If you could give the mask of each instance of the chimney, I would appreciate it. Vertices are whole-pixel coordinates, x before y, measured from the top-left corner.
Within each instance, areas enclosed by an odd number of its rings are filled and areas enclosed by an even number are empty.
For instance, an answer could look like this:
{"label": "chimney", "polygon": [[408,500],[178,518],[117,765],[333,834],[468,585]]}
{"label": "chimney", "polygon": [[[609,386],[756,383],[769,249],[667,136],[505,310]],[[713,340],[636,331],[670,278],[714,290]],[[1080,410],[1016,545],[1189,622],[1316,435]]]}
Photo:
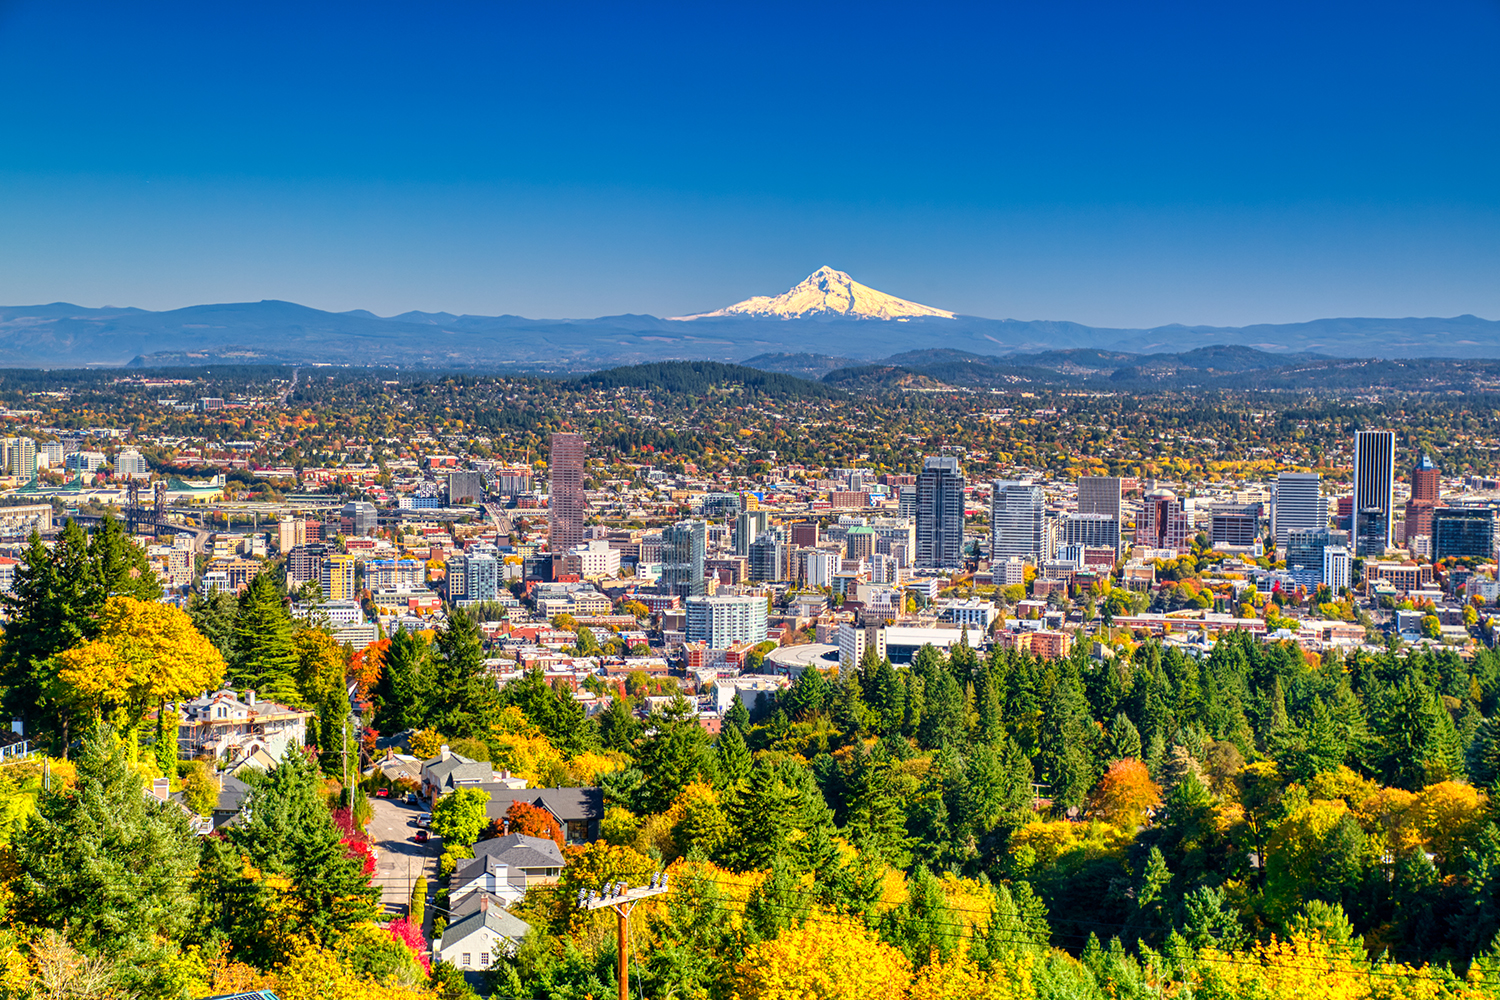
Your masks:
{"label": "chimney", "polygon": [[255,691],[252,689],[246,691],[246,705],[253,707],[257,704],[257,696]]}
{"label": "chimney", "polygon": [[151,791],[153,796],[160,801],[164,802],[167,801],[170,795],[170,779],[164,777],[152,779]]}
{"label": "chimney", "polygon": [[441,760],[445,761],[449,760],[451,755],[450,748],[447,744],[441,745],[439,755]]}
{"label": "chimney", "polygon": [[490,904],[489,895],[486,891],[481,893],[480,908],[481,913],[487,913]]}

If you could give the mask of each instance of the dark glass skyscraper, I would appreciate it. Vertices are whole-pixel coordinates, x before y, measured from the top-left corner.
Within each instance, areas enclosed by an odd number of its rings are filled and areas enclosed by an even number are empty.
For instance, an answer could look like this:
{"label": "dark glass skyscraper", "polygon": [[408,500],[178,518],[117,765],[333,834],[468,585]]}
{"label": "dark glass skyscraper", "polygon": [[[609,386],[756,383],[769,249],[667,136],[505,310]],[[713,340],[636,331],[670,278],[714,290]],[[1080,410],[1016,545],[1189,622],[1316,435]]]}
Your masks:
{"label": "dark glass skyscraper", "polygon": [[962,565],[964,510],[963,490],[965,484],[957,458],[928,456],[925,460],[924,468],[917,481],[916,544],[915,567],[930,569],[959,569]]}
{"label": "dark glass skyscraper", "polygon": [[1433,528],[1433,559],[1450,557],[1470,557],[1487,560],[1494,558],[1496,514],[1494,508],[1436,508],[1431,513]]}
{"label": "dark glass skyscraper", "polygon": [[1394,490],[1394,433],[1389,431],[1358,431],[1355,440],[1353,510],[1355,555],[1359,557],[1381,557],[1390,545]]}

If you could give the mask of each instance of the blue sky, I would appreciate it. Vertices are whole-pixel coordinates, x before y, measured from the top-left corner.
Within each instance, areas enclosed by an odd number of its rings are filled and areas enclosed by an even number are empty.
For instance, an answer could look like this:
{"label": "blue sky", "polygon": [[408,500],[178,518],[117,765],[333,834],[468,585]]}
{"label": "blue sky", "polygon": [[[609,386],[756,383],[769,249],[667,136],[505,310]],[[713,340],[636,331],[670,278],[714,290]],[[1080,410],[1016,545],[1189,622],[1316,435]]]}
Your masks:
{"label": "blue sky", "polygon": [[173,307],[200,302],[285,298],[322,308],[567,316],[687,313],[782,290],[824,263],[891,293],[968,314],[1118,325],[1279,322],[1335,315],[1500,315],[1500,2],[1021,5],[597,4],[0,3],[0,302]]}

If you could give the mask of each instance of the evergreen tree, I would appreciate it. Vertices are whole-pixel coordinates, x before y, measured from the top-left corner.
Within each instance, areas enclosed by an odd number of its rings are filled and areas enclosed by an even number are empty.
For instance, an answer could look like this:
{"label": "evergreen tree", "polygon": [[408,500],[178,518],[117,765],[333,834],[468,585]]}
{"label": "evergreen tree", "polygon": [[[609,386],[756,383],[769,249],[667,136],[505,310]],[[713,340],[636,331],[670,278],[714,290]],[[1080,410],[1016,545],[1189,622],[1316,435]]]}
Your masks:
{"label": "evergreen tree", "polygon": [[36,812],[14,836],[15,915],[29,925],[62,929],[87,950],[118,955],[140,952],[155,945],[157,939],[177,940],[189,929],[192,913],[189,890],[200,847],[181,810],[145,795],[144,779],[130,764],[126,746],[111,727],[103,726],[84,742],[78,762],[77,789],[56,788],[41,795]]}
{"label": "evergreen tree", "polygon": [[729,708],[725,715],[725,723],[739,730],[742,735],[749,732],[752,724],[749,710],[745,705],[738,690],[736,690]]}
{"label": "evergreen tree", "polygon": [[215,589],[206,597],[194,592],[190,597],[186,610],[195,628],[213,644],[228,664],[234,662],[233,641],[235,622],[238,611],[238,602],[233,594]]}
{"label": "evergreen tree", "polygon": [[1479,726],[1468,749],[1467,758],[1467,770],[1475,785],[1492,790],[1500,780],[1500,717],[1493,717],[1484,720]]}
{"label": "evergreen tree", "polygon": [[883,736],[900,732],[904,721],[906,696],[905,687],[901,674],[896,670],[888,658],[881,658],[869,673],[865,685],[865,701],[876,716],[878,733]]}
{"label": "evergreen tree", "polygon": [[1127,758],[1141,759],[1142,753],[1141,739],[1138,731],[1127,715],[1122,712],[1116,714],[1110,726],[1108,734],[1106,763],[1111,764]]}
{"label": "evergreen tree", "polygon": [[876,743],[872,752],[867,754],[862,742],[855,741],[848,765],[843,768],[847,800],[846,830],[850,841],[863,852],[901,869],[909,862],[909,851],[906,842],[904,808],[892,782],[892,762],[888,752],[881,743]]}
{"label": "evergreen tree", "polygon": [[610,705],[599,717],[599,728],[601,743],[604,749],[633,754],[636,741],[640,738],[640,726],[631,709],[628,701],[622,694],[617,694],[612,697]]}
{"label": "evergreen tree", "polygon": [[[371,886],[362,858],[351,853],[325,802],[318,774],[302,749],[289,746],[275,769],[254,777],[243,807],[244,821],[232,827],[228,840],[231,851],[211,851],[200,874],[199,895],[205,921],[226,935],[250,960],[268,965],[282,959],[298,938],[329,946],[362,922],[374,918],[380,889]],[[245,863],[260,873],[286,876],[286,884],[246,876]]]}
{"label": "evergreen tree", "polygon": [[407,631],[403,625],[391,637],[383,658],[381,675],[371,693],[374,710],[374,728],[383,733],[395,733],[421,728],[423,724],[426,699],[423,688],[430,672],[430,651],[427,643],[421,636]]}
{"label": "evergreen tree", "polygon": [[828,685],[821,672],[815,668],[810,667],[801,673],[797,679],[780,699],[781,706],[789,718],[795,721],[804,721],[821,713],[829,696]]}
{"label": "evergreen tree", "polygon": [[1040,744],[1038,761],[1045,782],[1050,783],[1053,801],[1065,806],[1080,806],[1098,779],[1100,771],[1096,748],[1098,728],[1073,676],[1064,676],[1058,683],[1046,705],[1039,734]]}
{"label": "evergreen tree", "polygon": [[832,721],[847,739],[854,739],[871,730],[876,723],[875,715],[865,702],[858,673],[854,671],[842,671],[832,694]]}
{"label": "evergreen tree", "polygon": [[428,701],[425,713],[426,726],[451,738],[481,739],[486,736],[498,710],[499,694],[494,682],[485,671],[482,638],[477,621],[464,611],[454,609],[450,612],[447,627],[438,633],[435,645],[437,654],[431,664],[431,685],[425,685]]}
{"label": "evergreen tree", "polygon": [[679,695],[662,711],[653,713],[646,726],[646,734],[638,745],[636,764],[644,776],[638,799],[642,810],[653,813],[666,811],[689,783],[712,773],[712,756],[708,750],[706,734],[693,715],[686,699]]}
{"label": "evergreen tree", "polygon": [[799,872],[807,870],[818,841],[816,832],[831,825],[831,816],[810,772],[797,762],[788,759],[776,760],[764,755],[756,763],[741,789],[729,798],[725,810],[730,822],[730,833],[719,856],[727,866],[739,871],[766,869],[778,857],[787,858]]}
{"label": "evergreen tree", "polygon": [[965,692],[949,670],[939,667],[925,688],[925,702],[921,724],[918,733],[919,745],[930,749],[949,744],[957,745],[965,737]]}
{"label": "evergreen tree", "polygon": [[272,574],[263,571],[255,576],[240,599],[233,632],[234,659],[229,663],[229,679],[237,688],[254,690],[267,699],[291,701],[294,705],[301,701],[295,679],[298,663],[294,640],[294,626]]}
{"label": "evergreen tree", "polygon": [[724,726],[716,743],[717,774],[721,788],[731,788],[748,777],[753,765],[753,758],[740,730],[733,726]]}
{"label": "evergreen tree", "polygon": [[126,534],[112,513],[106,512],[100,524],[91,537],[88,548],[90,560],[94,566],[95,578],[100,591],[99,598],[100,603],[112,596],[125,596],[145,601],[159,600],[163,594],[162,587],[143,550]]}
{"label": "evergreen tree", "polygon": [[881,921],[882,937],[889,943],[902,950],[914,965],[924,965],[933,960],[947,961],[958,951],[962,937],[963,923],[949,906],[941,884],[929,869],[920,865],[907,883],[907,900],[891,910]]}

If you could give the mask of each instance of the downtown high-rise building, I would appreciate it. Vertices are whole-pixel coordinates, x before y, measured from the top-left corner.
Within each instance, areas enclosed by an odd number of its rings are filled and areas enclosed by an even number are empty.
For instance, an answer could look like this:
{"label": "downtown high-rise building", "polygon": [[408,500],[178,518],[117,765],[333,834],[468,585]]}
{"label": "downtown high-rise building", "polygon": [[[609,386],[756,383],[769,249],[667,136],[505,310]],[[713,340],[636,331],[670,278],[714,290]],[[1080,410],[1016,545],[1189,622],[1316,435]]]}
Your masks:
{"label": "downtown high-rise building", "polygon": [[1048,555],[1045,549],[1044,514],[1044,495],[1042,487],[1029,482],[997,481],[992,486],[990,562],[1002,562],[1012,557],[1039,561]]}
{"label": "downtown high-rise building", "polygon": [[1395,448],[1394,433],[1390,431],[1360,431],[1356,433],[1354,464],[1353,501],[1352,507],[1354,556],[1359,557],[1381,557],[1390,546],[1394,495],[1394,464]]}
{"label": "downtown high-rise building", "polygon": [[686,597],[706,594],[705,565],[707,542],[707,523],[701,520],[685,520],[665,527],[662,531],[662,558],[659,585],[664,594]]}
{"label": "downtown high-rise building", "polygon": [[763,510],[754,510],[736,514],[734,521],[734,538],[735,554],[748,557],[752,545],[769,526],[768,512]]}
{"label": "downtown high-rise building", "polygon": [[1281,472],[1278,476],[1273,514],[1277,547],[1285,550],[1291,530],[1315,530],[1327,527],[1327,506],[1321,495],[1321,476],[1316,473]]}
{"label": "downtown high-rise building", "polygon": [[959,569],[962,565],[964,514],[964,481],[957,457],[927,456],[917,482],[916,527],[916,553],[915,566],[920,569]]}
{"label": "downtown high-rise building", "polygon": [[1440,485],[1438,469],[1427,455],[1423,454],[1410,473],[1411,495],[1406,506],[1405,521],[1405,539],[1409,545],[1412,539],[1420,536],[1433,537],[1433,513],[1439,502]]}
{"label": "downtown high-rise building", "polygon": [[549,459],[550,465],[550,479],[548,509],[549,533],[549,548],[557,559],[574,547],[586,541],[585,515],[586,501],[583,485],[586,448],[583,436],[573,433],[554,433],[551,438]]}
{"label": "downtown high-rise building", "polygon": [[1107,515],[1119,523],[1121,511],[1122,485],[1120,477],[1104,477],[1084,476],[1078,480],[1077,514],[1098,514]]}

